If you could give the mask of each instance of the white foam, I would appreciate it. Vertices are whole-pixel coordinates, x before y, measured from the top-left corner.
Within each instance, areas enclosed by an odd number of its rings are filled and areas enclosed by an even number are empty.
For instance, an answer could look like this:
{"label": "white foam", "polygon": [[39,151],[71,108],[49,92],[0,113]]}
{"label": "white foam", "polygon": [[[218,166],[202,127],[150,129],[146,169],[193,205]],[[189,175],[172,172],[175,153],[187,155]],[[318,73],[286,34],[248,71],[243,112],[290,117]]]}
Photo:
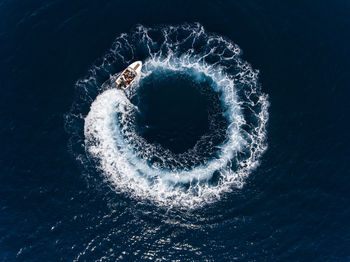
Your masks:
{"label": "white foam", "polygon": [[[176,168],[172,169],[165,168],[167,161],[178,161],[177,165],[181,168],[181,161],[174,158],[172,153],[148,143],[129,128],[131,123],[132,116],[137,108],[126,98],[136,94],[137,85],[131,89],[127,95],[121,91],[104,86],[101,94],[97,96],[91,105],[90,111],[86,117],[84,126],[85,146],[90,155],[98,160],[100,169],[117,190],[127,192],[141,199],[151,199],[160,204],[171,206],[181,206],[192,207],[219,199],[221,194],[243,186],[245,178],[258,166],[262,154],[266,149],[266,126],[268,119],[268,97],[261,93],[257,81],[257,72],[252,69],[250,65],[239,58],[240,50],[234,43],[219,36],[206,33],[203,27],[198,24],[175,27],[166,27],[155,29],[140,26],[133,34],[120,36],[116,41],[111,51],[103,60],[102,65],[92,70],[92,75],[88,76],[86,81],[82,80],[77,84],[86,88],[87,82],[107,66],[109,60],[129,60],[123,52],[130,55],[130,61],[140,48],[132,41],[139,40],[148,51],[148,57],[145,62],[142,72],[141,81],[155,70],[164,69],[176,72],[190,72],[194,78],[200,78],[202,74],[214,81],[213,89],[221,94],[220,98],[225,111],[225,116],[229,124],[226,131],[227,139],[223,144],[219,146],[217,156],[189,169]],[[162,33],[164,40],[152,39],[150,33],[153,29]],[[156,156],[164,162],[164,166],[152,164],[148,160]],[[221,175],[219,181],[215,184],[208,183],[216,171]],[[171,41],[180,29],[186,32],[185,37]],[[247,120],[242,108],[252,109],[250,113],[254,120]],[[244,124],[250,126],[249,130],[243,129]],[[199,52],[197,46],[203,41]],[[192,157],[188,151],[187,157]],[[237,163],[234,169],[232,163]],[[189,43],[191,48],[186,49]]]}

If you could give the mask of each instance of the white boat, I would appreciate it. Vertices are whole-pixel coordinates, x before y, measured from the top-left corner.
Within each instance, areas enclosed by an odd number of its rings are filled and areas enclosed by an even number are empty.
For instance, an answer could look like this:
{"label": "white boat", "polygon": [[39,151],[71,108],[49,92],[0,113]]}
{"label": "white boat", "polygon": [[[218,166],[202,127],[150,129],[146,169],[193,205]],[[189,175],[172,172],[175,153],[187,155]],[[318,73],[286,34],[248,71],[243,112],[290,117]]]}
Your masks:
{"label": "white boat", "polygon": [[142,66],[142,62],[140,61],[136,61],[127,67],[116,80],[117,87],[124,90],[128,88],[140,75]]}

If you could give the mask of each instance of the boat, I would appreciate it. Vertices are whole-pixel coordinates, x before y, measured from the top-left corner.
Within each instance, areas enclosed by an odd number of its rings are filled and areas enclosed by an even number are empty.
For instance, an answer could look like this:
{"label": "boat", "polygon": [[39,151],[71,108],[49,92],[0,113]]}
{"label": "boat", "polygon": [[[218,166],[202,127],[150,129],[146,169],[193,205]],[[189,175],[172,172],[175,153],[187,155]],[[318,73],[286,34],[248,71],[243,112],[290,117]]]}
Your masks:
{"label": "boat", "polygon": [[141,61],[137,61],[133,63],[126,68],[117,79],[115,83],[116,83],[117,87],[124,90],[131,86],[132,83],[137,79],[141,72],[142,64],[142,62]]}

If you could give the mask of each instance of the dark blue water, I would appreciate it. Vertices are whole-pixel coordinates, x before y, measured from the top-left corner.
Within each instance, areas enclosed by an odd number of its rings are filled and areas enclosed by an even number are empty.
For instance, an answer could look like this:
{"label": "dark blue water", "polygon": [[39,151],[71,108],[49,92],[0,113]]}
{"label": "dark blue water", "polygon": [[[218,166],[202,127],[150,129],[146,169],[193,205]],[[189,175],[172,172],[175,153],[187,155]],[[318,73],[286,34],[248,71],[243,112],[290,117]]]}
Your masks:
{"label": "dark blue water", "polygon": [[[350,225],[349,119],[350,107],[348,102],[350,77],[350,4],[345,1],[152,1],[38,1],[1,1],[0,6],[0,119],[1,123],[0,180],[0,261],[103,261],[164,260],[199,261],[349,261]],[[209,32],[222,36],[239,45],[243,53],[242,58],[259,71],[259,85],[270,103],[266,137],[267,149],[259,159],[259,165],[246,176],[243,188],[233,186],[216,200],[191,207],[178,205],[168,206],[147,198],[139,198],[109,181],[97,166],[98,161],[84,155],[84,120],[93,102],[103,91],[94,86],[84,93],[77,89],[76,81],[88,76],[92,66],[99,63],[119,34],[133,32],[137,24],[152,27],[189,23],[198,22]],[[193,146],[200,137],[208,133],[213,151],[200,151],[204,158],[186,164],[186,168],[217,156],[217,148],[227,140],[225,131],[229,123],[223,117],[225,109],[219,102],[220,94],[209,90],[212,82],[200,82],[209,92],[198,92],[196,79],[181,74],[177,76],[150,76],[150,82],[143,81],[133,102],[140,105],[134,128],[139,136],[172,152],[181,160],[181,154]],[[99,71],[99,81],[108,80],[110,73],[122,71],[126,64],[114,59],[109,67]],[[221,175],[216,172],[209,179],[209,185],[219,183]],[[140,46],[136,57],[144,61],[148,58]],[[82,114],[78,120],[68,123],[72,112]],[[236,159],[245,159],[246,152],[240,152]],[[247,117],[249,109],[243,106],[242,111]],[[212,122],[219,131],[214,136]],[[253,126],[242,126],[248,132]],[[215,122],[208,120],[214,113]],[[253,125],[253,120],[247,118],[248,124]],[[153,89],[157,96],[151,97]],[[191,187],[185,183],[180,187]]]}
{"label": "dark blue water", "polygon": [[[137,104],[140,110],[138,117],[138,128],[140,135],[151,143],[158,143],[177,153],[182,152],[194,146],[197,140],[209,130],[207,108],[211,107],[209,99],[201,95],[200,91],[190,84],[191,80],[190,76],[175,74],[167,74],[165,71],[160,73],[155,73],[149,77],[151,79],[145,79],[139,89],[139,94],[136,98],[135,104]],[[201,83],[201,87],[206,84]],[[211,96],[215,95],[214,91]]]}

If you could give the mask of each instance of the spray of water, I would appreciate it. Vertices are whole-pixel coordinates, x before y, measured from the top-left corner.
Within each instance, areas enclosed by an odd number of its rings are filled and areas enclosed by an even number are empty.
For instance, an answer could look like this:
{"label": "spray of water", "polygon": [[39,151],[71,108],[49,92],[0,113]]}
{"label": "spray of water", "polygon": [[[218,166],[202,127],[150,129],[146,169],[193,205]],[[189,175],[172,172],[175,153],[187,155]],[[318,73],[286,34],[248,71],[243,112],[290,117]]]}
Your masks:
{"label": "spray of water", "polygon": [[[99,65],[92,68],[88,76],[78,81],[76,85],[80,95],[67,118],[67,125],[72,135],[72,151],[75,152],[74,145],[83,140],[85,153],[75,153],[88,169],[91,169],[88,159],[93,159],[97,169],[103,174],[116,190],[129,193],[135,198],[151,200],[160,205],[193,207],[218,200],[223,193],[243,186],[245,179],[259,164],[260,159],[266,148],[266,126],[268,119],[268,97],[261,92],[257,77],[258,73],[246,62],[240,58],[241,49],[231,41],[215,34],[208,33],[200,24],[187,24],[178,26],[166,26],[154,28],[138,26],[134,32],[117,37],[111,49],[103,58]],[[209,142],[210,137],[206,136],[201,137],[194,147],[183,154],[177,155],[159,145],[149,143],[135,132],[135,115],[138,109],[129,99],[137,95],[138,85],[154,72],[180,73],[184,72],[189,75],[198,83],[206,79],[210,79],[212,89],[219,94],[224,116],[228,124],[224,131],[226,138],[219,146]],[[141,59],[145,62],[139,82],[126,92],[113,88],[112,79],[101,86],[100,79],[113,72],[115,64],[122,63],[124,67],[131,62]],[[211,157],[201,159],[200,145],[204,145],[215,152]],[[79,128],[83,122],[83,133]],[[88,114],[83,113],[90,106]],[[152,159],[158,159],[155,163]]]}

